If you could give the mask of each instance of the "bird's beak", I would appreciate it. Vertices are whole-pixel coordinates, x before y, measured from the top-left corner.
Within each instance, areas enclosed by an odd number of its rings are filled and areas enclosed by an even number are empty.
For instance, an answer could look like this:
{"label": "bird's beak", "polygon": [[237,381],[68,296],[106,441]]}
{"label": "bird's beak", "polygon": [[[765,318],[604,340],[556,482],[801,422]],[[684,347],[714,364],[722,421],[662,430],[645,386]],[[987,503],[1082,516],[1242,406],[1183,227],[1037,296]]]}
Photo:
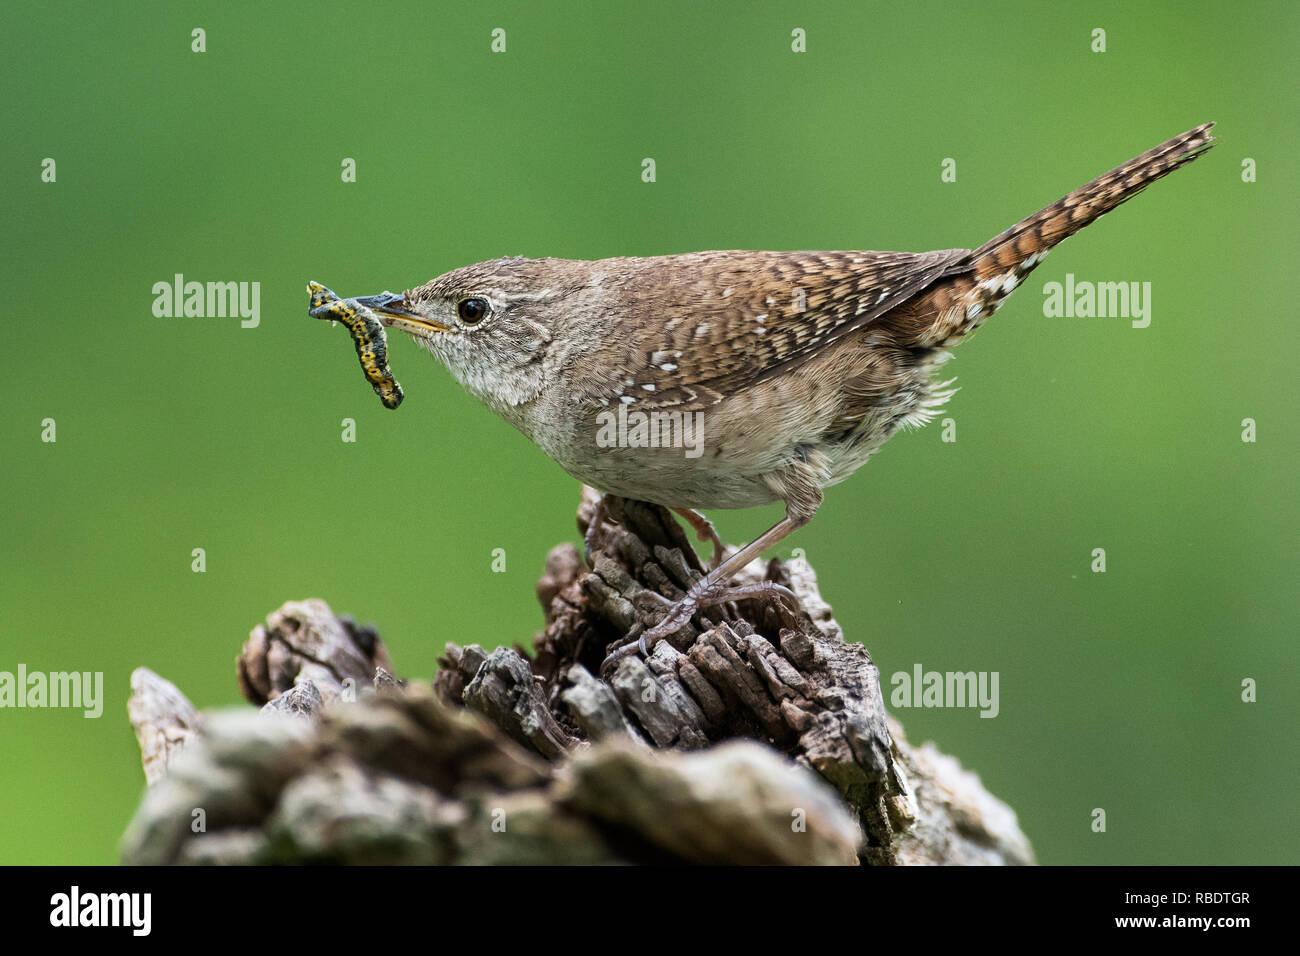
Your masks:
{"label": "bird's beak", "polygon": [[426,334],[431,331],[436,332],[449,331],[446,326],[408,310],[405,295],[385,291],[376,295],[357,298],[357,302],[373,311],[377,315],[384,326],[399,329],[415,334]]}

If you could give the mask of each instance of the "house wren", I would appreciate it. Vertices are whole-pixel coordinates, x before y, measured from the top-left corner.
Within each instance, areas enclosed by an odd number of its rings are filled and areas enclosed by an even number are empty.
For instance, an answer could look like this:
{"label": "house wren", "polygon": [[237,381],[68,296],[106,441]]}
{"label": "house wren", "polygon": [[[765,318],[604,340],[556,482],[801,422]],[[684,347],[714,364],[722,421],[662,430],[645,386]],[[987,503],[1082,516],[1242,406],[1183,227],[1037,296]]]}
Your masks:
{"label": "house wren", "polygon": [[696,509],[736,509],[782,501],[786,516],[754,541],[724,557],[716,540],[713,569],[675,603],[664,597],[665,617],[648,631],[637,628],[605,664],[676,632],[702,607],[747,596],[789,594],[777,584],[727,587],[734,573],[814,517],[826,488],[852,475],[899,427],[929,422],[953,392],[935,379],[951,348],[982,324],[1058,243],[1213,145],[1208,122],[1132,159],[971,250],[952,249],[919,253],[852,251],[712,251],[655,257],[590,260],[503,258],[456,269],[402,294],[385,293],[356,300],[434,354],[466,389],[524,433],[573,477],[605,493],[665,505],[686,517],[703,537],[712,527]]}

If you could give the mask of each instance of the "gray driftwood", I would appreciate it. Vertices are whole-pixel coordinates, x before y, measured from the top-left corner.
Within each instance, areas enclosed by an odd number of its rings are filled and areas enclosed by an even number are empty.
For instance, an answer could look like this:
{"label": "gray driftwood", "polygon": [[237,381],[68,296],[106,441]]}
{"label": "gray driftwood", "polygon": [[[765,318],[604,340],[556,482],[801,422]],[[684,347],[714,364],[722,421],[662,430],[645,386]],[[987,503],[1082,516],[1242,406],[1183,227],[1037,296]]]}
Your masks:
{"label": "gray driftwood", "polygon": [[198,715],[178,689],[141,667],[134,676],[130,716],[141,744],[149,788],[122,842],[127,862],[580,863],[663,862],[732,863],[1021,864],[1035,861],[1013,812],[984,789],[975,775],[931,745],[913,749],[885,710],[877,671],[865,647],[845,641],[806,561],[753,563],[745,575],[782,583],[799,597],[797,609],[750,601],[711,610],[645,660],[630,656],[602,678],[599,663],[635,622],[654,619],[646,589],[675,598],[704,570],[679,523],[661,507],[585,495],[578,522],[593,553],[584,556],[569,543],[553,548],[536,590],[546,618],[532,649],[448,644],[432,687],[398,681],[378,633],[335,615],[323,601],[289,602],[254,629],[237,662],[240,687],[260,711]]}

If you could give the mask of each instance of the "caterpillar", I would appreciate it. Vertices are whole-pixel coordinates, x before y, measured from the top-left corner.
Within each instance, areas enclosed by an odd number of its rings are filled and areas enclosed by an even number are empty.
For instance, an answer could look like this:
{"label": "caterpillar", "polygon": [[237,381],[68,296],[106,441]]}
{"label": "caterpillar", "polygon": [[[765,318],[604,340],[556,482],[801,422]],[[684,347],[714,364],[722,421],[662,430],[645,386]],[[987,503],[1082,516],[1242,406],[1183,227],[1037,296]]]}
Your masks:
{"label": "caterpillar", "polygon": [[364,374],[386,408],[397,409],[404,397],[400,384],[395,380],[387,362],[386,331],[372,311],[354,299],[342,300],[328,288],[314,281],[308,283],[307,290],[310,297],[309,315],[314,318],[342,322],[351,334]]}

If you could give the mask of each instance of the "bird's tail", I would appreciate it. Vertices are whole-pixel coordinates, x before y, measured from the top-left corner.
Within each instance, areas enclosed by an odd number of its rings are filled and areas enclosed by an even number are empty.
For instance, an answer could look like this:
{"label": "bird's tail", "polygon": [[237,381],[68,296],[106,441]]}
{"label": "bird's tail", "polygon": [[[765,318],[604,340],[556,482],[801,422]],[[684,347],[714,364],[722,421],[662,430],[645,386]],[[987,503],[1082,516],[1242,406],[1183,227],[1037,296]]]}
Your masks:
{"label": "bird's tail", "polygon": [[1054,246],[1137,194],[1152,183],[1197,158],[1215,144],[1210,131],[1215,123],[1205,123],[1145,152],[1072,192],[996,236],[971,253],[969,261],[978,282],[1018,273],[1020,279]]}
{"label": "bird's tail", "polygon": [[1206,123],[1151,149],[1076,190],[989,240],[977,249],[955,261],[947,271],[945,280],[935,284],[910,310],[899,311],[895,322],[905,327],[904,318],[918,323],[911,340],[927,346],[957,344],[986,321],[1054,246],[1169,173],[1201,155],[1215,143],[1209,132],[1214,123]]}

